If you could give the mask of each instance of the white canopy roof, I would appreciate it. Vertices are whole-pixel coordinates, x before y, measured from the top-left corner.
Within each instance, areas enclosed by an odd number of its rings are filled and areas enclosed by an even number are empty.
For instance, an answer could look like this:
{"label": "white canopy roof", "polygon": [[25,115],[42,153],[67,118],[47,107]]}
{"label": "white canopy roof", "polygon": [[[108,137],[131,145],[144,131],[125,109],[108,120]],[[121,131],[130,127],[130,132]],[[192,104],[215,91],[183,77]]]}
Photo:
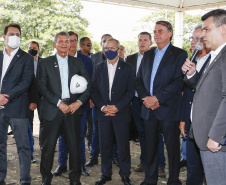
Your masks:
{"label": "white canopy roof", "polygon": [[178,12],[189,11],[187,10],[205,9],[216,8],[221,7],[221,8],[225,6],[226,8],[226,1],[224,0],[84,0],[87,1],[97,2],[104,3],[109,3],[121,5],[131,6],[138,7],[142,7],[154,9],[160,9],[173,10]]}

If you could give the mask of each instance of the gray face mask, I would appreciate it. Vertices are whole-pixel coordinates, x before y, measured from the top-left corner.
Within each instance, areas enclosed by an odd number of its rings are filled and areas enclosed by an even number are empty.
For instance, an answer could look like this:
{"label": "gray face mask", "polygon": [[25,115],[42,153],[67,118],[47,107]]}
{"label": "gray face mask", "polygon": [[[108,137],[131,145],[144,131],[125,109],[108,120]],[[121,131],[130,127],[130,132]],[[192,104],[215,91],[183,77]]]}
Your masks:
{"label": "gray face mask", "polygon": [[11,36],[9,37],[8,38],[8,45],[12,48],[14,49],[19,47],[20,45],[20,38],[17,36]]}

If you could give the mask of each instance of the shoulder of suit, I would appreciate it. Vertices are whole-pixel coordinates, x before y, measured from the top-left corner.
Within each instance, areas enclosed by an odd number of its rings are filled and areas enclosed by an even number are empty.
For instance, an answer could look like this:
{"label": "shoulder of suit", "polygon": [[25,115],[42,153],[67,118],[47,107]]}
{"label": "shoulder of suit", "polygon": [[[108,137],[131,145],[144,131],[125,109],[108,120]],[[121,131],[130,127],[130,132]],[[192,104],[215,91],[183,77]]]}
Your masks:
{"label": "shoulder of suit", "polygon": [[138,55],[138,53],[137,53],[127,56],[127,60],[129,58],[137,57]]}
{"label": "shoulder of suit", "polygon": [[92,59],[89,57],[81,53],[78,53],[77,59],[78,58],[79,58],[83,60],[85,62],[92,62]]}
{"label": "shoulder of suit", "polygon": [[101,51],[95,54],[93,54],[92,53],[91,58],[96,58],[102,56],[102,52]]}
{"label": "shoulder of suit", "polygon": [[18,55],[22,55],[30,59],[30,60],[34,60],[33,56],[32,56],[23,50],[21,49],[19,49],[15,55],[20,56]]}
{"label": "shoulder of suit", "polygon": [[169,46],[171,50],[178,52],[186,52],[186,51],[182,49],[171,44],[170,46]]}

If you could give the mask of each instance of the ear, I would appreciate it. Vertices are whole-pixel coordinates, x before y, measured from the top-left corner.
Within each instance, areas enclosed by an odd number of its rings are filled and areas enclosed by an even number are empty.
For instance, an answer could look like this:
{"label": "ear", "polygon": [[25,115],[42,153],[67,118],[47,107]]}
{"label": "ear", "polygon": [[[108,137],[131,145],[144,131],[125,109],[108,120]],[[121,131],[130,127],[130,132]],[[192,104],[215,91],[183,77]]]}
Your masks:
{"label": "ear", "polygon": [[56,48],[56,44],[57,43],[53,42],[53,47]]}
{"label": "ear", "polygon": [[226,24],[222,24],[224,25],[221,25],[221,31],[224,37],[225,35],[226,37]]}
{"label": "ear", "polygon": [[150,44],[150,46],[154,43],[151,41]]}
{"label": "ear", "polygon": [[3,39],[6,40],[5,35],[4,33],[3,35]]}

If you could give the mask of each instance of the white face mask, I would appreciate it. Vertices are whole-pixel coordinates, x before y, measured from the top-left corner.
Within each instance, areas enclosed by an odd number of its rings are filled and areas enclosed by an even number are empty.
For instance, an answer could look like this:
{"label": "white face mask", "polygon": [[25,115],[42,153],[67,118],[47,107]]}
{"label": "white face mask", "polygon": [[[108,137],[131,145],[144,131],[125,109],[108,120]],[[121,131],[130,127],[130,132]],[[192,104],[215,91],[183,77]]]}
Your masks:
{"label": "white face mask", "polygon": [[12,48],[14,49],[19,47],[20,45],[20,38],[17,36],[11,36],[9,37],[8,38],[8,45]]}

